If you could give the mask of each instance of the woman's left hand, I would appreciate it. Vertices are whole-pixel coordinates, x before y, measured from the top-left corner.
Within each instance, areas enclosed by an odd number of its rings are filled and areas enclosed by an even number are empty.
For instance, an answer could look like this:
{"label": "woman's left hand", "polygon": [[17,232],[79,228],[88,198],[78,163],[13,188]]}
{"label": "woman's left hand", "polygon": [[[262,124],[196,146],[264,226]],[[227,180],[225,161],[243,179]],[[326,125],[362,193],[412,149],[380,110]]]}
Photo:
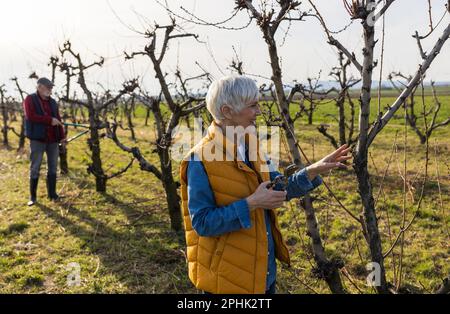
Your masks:
{"label": "woman's left hand", "polygon": [[308,176],[310,180],[313,180],[316,176],[320,174],[325,173],[336,168],[345,169],[348,167],[343,162],[352,158],[353,157],[347,155],[351,149],[346,143],[337,149],[337,150],[321,159],[321,160],[307,167]]}

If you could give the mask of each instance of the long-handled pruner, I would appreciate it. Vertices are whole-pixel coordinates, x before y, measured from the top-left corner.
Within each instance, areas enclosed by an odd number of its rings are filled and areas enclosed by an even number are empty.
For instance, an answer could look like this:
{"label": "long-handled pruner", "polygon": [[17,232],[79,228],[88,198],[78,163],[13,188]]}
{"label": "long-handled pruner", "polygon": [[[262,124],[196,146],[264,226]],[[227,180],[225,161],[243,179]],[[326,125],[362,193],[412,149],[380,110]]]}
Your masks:
{"label": "long-handled pruner", "polygon": [[[80,137],[89,132],[89,130],[86,130],[82,132],[72,137],[71,137],[65,141],[65,144],[67,144],[72,141]],[[58,144],[61,146],[62,146],[62,143]]]}
{"label": "long-handled pruner", "polygon": [[[62,124],[66,126],[71,126],[84,128],[88,129],[66,140],[65,143],[66,144],[76,139],[89,132],[91,128],[89,125],[75,123],[71,123],[63,122]],[[107,125],[107,123],[99,123],[97,127],[98,129],[105,128]],[[61,146],[62,146],[61,142],[60,145]]]}
{"label": "long-handled pruner", "polygon": [[85,128],[90,128],[90,126],[88,125],[73,123],[69,123],[63,122],[62,124],[65,126],[71,126]]}

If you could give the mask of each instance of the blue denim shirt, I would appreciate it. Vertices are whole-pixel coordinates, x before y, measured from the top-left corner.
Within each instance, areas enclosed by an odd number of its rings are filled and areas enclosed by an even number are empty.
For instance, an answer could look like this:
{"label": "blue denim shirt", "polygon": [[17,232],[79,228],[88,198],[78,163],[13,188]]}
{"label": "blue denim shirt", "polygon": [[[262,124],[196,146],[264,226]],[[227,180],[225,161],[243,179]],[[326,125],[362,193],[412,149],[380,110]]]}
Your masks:
{"label": "blue denim shirt", "polygon": [[[239,200],[228,205],[217,207],[213,192],[210,186],[206,172],[201,162],[197,158],[192,158],[189,162],[187,169],[187,174],[188,206],[193,228],[200,236],[218,236],[230,232],[251,227],[250,212],[246,199]],[[319,175],[310,182],[305,168],[288,177],[287,196],[287,200],[298,197],[301,197],[321,184],[322,180]],[[275,247],[272,234],[269,210],[265,210],[265,221],[268,240],[268,270],[266,280],[266,290],[276,279],[276,275],[277,267],[275,257]],[[270,179],[272,180],[281,173],[274,170],[270,172]],[[252,167],[251,163],[245,160],[246,164]]]}

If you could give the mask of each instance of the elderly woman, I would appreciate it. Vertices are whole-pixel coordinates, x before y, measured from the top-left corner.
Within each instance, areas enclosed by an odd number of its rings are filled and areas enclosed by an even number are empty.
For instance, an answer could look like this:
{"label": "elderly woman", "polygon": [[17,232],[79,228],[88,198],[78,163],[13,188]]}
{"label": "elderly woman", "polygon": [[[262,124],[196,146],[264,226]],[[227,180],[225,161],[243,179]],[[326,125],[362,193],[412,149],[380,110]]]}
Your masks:
{"label": "elderly woman", "polygon": [[[231,127],[247,128],[256,125],[257,116],[261,113],[258,101],[259,90],[253,80],[243,76],[229,76],[214,82],[210,87],[206,97],[207,109],[215,119],[208,129],[206,136],[188,153],[182,162],[180,170],[183,215],[184,217],[189,275],[196,288],[208,293],[249,293],[254,294],[275,293],[276,271],[277,267],[276,260],[290,264],[289,251],[283,239],[277,219],[276,208],[281,207],[285,201],[303,196],[321,184],[323,179],[318,175],[331,169],[345,166],[342,162],[352,157],[346,155],[350,150],[345,145],[321,160],[291,175],[285,191],[276,190],[268,184],[281,173],[274,170],[264,171],[263,166],[271,163],[267,159],[261,158],[259,152],[253,152],[248,140],[238,141],[226,131]],[[249,155],[257,157],[250,160]]]}

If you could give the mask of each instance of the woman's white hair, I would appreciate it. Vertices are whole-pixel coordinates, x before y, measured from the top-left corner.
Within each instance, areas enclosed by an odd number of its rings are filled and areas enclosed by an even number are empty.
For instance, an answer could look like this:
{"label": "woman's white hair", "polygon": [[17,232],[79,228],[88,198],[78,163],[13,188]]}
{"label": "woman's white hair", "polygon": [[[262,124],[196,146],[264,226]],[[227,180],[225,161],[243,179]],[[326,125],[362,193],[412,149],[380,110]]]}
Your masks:
{"label": "woman's white hair", "polygon": [[206,98],[206,104],[208,110],[216,121],[224,120],[221,110],[223,105],[227,105],[233,108],[237,112],[239,112],[245,108],[246,104],[252,101],[258,100],[259,92],[257,85],[253,80],[247,77],[239,75],[235,75],[231,76],[227,76],[215,81],[210,86]]}

